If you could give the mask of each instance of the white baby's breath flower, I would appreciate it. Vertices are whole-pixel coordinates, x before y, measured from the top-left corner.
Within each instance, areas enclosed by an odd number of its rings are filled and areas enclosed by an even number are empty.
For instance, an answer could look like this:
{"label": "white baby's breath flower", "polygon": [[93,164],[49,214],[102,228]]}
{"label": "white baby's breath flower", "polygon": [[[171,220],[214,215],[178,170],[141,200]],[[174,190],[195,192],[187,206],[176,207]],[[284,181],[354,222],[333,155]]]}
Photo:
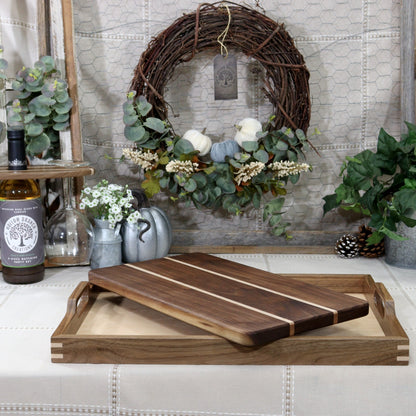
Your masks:
{"label": "white baby's breath flower", "polygon": [[116,224],[128,218],[133,212],[138,212],[133,215],[136,220],[141,217],[139,212],[133,210],[131,202],[133,198],[131,190],[129,189],[127,185],[123,186],[116,184],[109,184],[107,180],[103,180],[92,188],[88,187],[83,189],[81,195],[80,208],[91,212],[94,218],[108,220],[111,228],[115,228]]}
{"label": "white baby's breath flower", "polygon": [[109,204],[111,202],[111,198],[109,194],[105,194],[107,195],[103,195],[101,199],[102,203],[107,204]]}
{"label": "white baby's breath flower", "polygon": [[139,212],[139,211],[135,211],[129,215],[127,219],[127,222],[131,224],[137,223],[138,219],[142,218]]}
{"label": "white baby's breath flower", "polygon": [[116,215],[117,214],[121,213],[121,207],[117,205],[112,205],[109,210],[110,210],[111,213]]}

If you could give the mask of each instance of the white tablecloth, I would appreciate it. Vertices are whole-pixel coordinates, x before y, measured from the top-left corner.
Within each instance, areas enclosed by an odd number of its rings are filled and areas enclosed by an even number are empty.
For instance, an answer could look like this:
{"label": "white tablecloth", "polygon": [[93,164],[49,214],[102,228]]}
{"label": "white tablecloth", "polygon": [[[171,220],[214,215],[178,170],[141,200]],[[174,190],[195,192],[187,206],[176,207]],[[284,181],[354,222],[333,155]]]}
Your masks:
{"label": "white tablecloth", "polygon": [[222,257],[272,272],[293,273],[370,273],[376,281],[384,283],[395,301],[396,313],[410,340],[410,366],[197,366],[52,364],[50,358],[50,336],[65,315],[67,298],[79,282],[87,279],[88,267],[48,269],[44,281],[31,285],[9,285],[0,279],[0,415],[67,416],[86,415],[137,416],[186,416],[190,415],[259,416],[271,415],[294,416],[334,416],[341,415],[414,416],[416,412],[416,350],[415,346],[416,322],[416,271],[390,267],[381,259],[344,259],[329,255],[227,254]]}

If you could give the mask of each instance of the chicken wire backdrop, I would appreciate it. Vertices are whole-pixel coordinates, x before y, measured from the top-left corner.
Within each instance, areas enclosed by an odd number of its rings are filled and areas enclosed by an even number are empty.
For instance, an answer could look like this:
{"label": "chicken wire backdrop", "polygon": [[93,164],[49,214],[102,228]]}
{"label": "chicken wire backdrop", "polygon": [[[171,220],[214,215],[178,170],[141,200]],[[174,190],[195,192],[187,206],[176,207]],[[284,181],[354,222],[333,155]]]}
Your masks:
{"label": "chicken wire backdrop", "polygon": [[[258,1],[248,0],[235,3],[252,7],[285,26],[305,60],[310,73],[310,91],[312,110],[309,133],[316,127],[322,134],[311,138],[320,155],[311,150],[307,152],[307,160],[313,167],[313,171],[302,175],[298,184],[288,187],[285,208],[293,240],[272,236],[262,220],[261,211],[253,211],[238,217],[231,217],[221,211],[199,210],[172,202],[163,194],[153,201],[167,212],[174,228],[174,246],[225,245],[293,245],[332,244],[341,233],[355,229],[363,221],[341,212],[332,212],[323,217],[323,196],[333,192],[339,181],[340,168],[345,157],[375,146],[379,129],[383,127],[397,138],[402,128],[400,113],[400,1],[334,0],[268,0]],[[117,162],[123,148],[132,146],[123,135],[122,106],[136,65],[151,39],[183,14],[195,11],[200,2],[188,0],[175,1],[159,0],[73,0],[74,28],[78,78],[78,88],[84,155],[96,170],[96,174],[86,181],[91,184],[105,178],[113,182],[139,186],[141,179],[137,168],[130,164]],[[212,57],[218,52],[204,52],[196,55],[194,59],[177,67],[165,91],[165,98],[172,108],[169,118],[178,134],[192,128],[206,131],[216,142],[234,137],[233,125],[245,117],[253,117],[265,122],[273,109],[261,93],[262,81],[258,63],[235,51],[238,59],[238,100],[214,101]]]}

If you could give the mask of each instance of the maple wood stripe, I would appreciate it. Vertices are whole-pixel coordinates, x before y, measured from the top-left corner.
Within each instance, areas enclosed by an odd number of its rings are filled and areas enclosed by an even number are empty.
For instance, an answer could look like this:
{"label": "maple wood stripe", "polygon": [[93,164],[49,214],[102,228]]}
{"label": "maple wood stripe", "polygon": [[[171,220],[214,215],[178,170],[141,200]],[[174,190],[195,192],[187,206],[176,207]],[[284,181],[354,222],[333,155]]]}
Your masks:
{"label": "maple wood stripe", "polygon": [[296,301],[328,311],[333,313],[333,322],[334,324],[338,323],[338,311],[334,309],[312,302],[290,295],[277,291],[255,284],[227,275],[217,272],[213,271],[209,269],[200,267],[193,264],[178,260],[174,258],[170,257],[164,257],[165,259],[186,265],[202,271],[208,272],[225,278],[231,280],[253,287],[288,298],[292,299]]}
{"label": "maple wood stripe", "polygon": [[283,321],[289,324],[289,335],[293,336],[295,332],[295,322],[286,318],[273,314],[233,300],[199,288],[176,280],[144,268],[139,267],[129,263],[127,263],[124,265],[141,271],[171,282],[178,285],[186,287],[199,292],[222,300],[242,307],[249,310]]}

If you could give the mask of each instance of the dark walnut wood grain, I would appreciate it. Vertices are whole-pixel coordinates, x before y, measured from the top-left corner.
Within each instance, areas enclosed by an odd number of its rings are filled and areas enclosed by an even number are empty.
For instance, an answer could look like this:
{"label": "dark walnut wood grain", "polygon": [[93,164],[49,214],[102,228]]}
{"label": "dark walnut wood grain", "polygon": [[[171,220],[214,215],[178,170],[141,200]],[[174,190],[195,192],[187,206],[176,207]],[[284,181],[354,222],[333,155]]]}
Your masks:
{"label": "dark walnut wood grain", "polygon": [[239,344],[249,346],[260,345],[305,331],[322,327],[363,316],[368,313],[368,302],[334,291],[250,267],[202,253],[194,253],[94,270],[89,271],[89,282],[188,323]]}

